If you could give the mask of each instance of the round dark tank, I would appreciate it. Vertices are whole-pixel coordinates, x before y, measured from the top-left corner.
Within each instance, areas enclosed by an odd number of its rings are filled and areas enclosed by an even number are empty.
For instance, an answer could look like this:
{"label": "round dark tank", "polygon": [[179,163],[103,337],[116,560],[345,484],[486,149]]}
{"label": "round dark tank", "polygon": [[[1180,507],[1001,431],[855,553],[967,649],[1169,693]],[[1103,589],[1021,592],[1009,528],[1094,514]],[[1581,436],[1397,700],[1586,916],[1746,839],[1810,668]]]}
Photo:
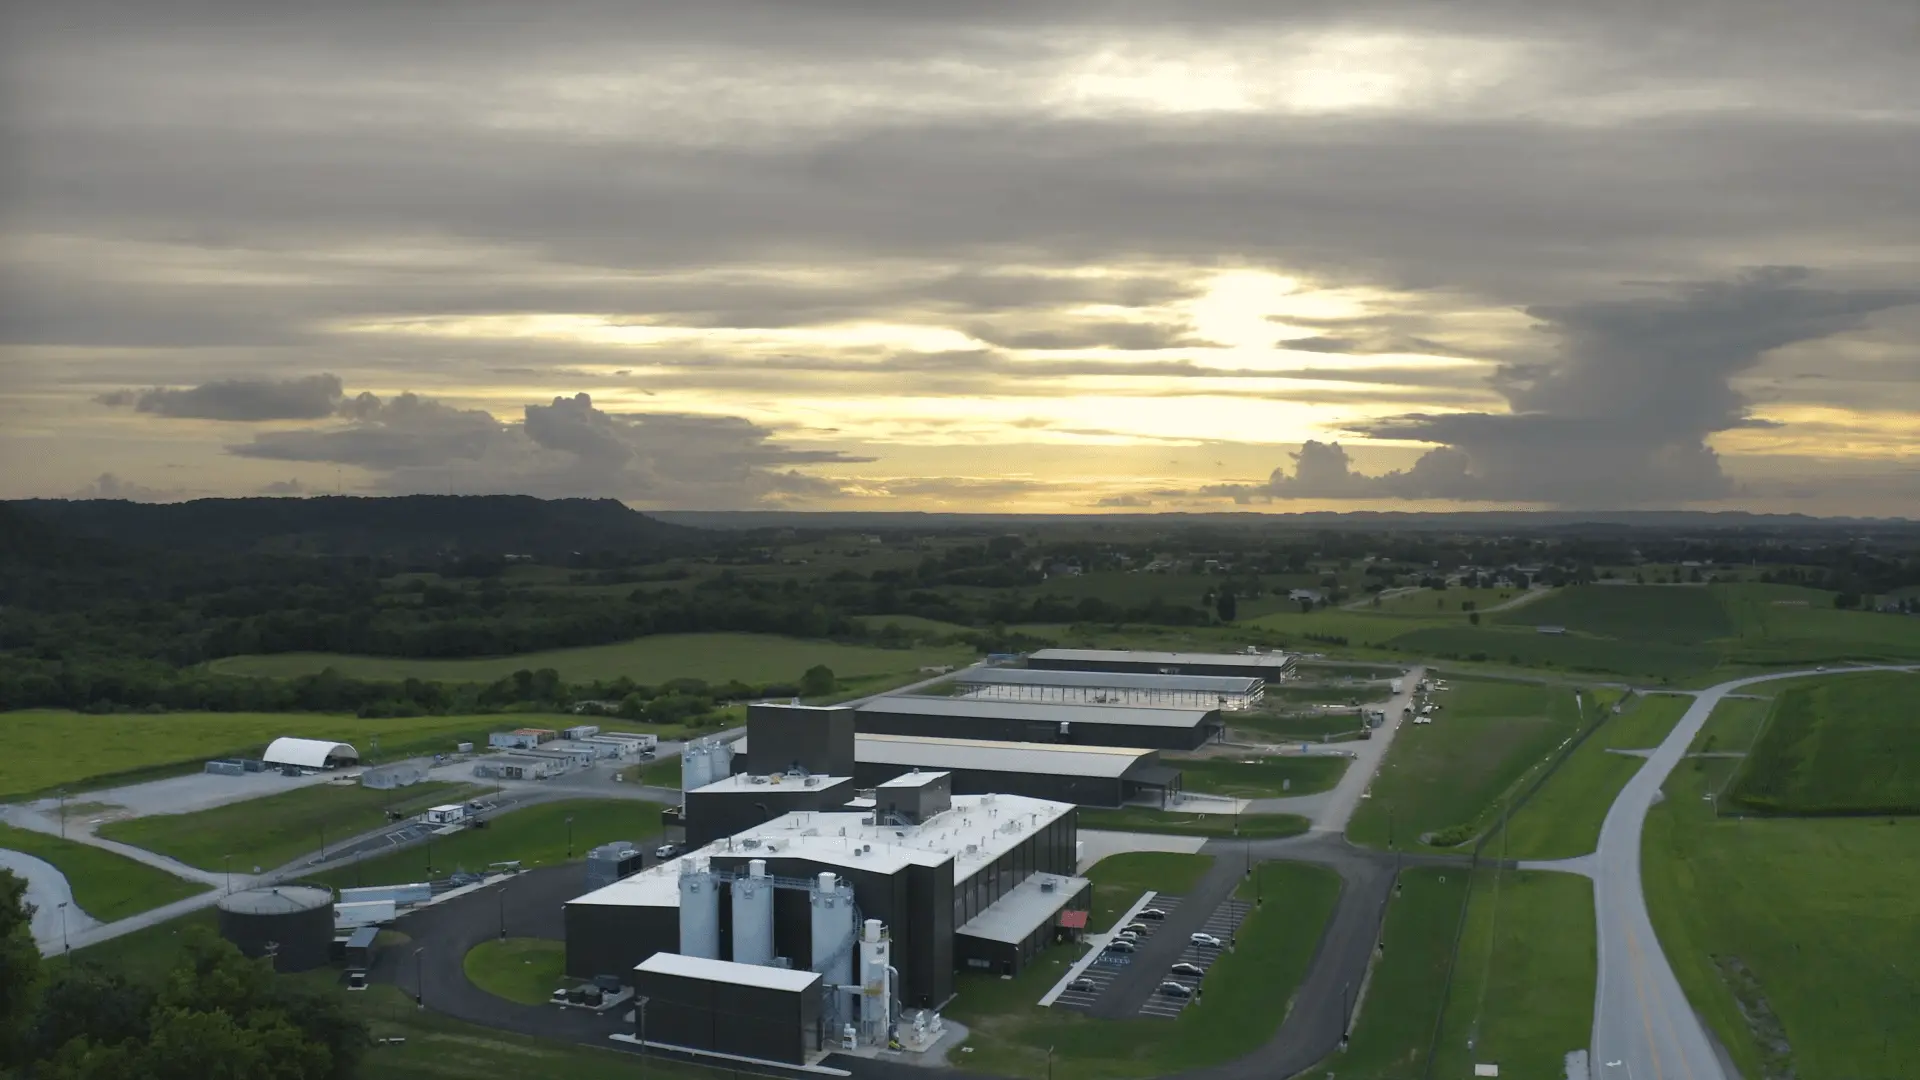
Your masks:
{"label": "round dark tank", "polygon": [[333,894],[329,889],[305,886],[285,885],[239,891],[223,898],[217,903],[220,934],[250,958],[273,954],[276,971],[297,973],[329,964],[334,931]]}

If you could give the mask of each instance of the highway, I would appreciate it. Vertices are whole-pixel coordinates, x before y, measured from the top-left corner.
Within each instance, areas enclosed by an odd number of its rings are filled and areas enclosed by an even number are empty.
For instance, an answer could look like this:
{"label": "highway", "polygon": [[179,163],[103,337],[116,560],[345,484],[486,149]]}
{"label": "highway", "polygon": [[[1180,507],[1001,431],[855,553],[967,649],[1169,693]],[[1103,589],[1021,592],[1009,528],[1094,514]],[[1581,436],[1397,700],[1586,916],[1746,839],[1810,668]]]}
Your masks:
{"label": "highway", "polygon": [[1785,672],[1732,680],[1696,693],[1692,706],[1618,796],[1605,819],[1597,853],[1571,862],[1594,878],[1598,935],[1598,976],[1590,1057],[1595,1080],[1732,1080],[1702,1021],[1689,1003],[1655,934],[1647,907],[1641,873],[1642,834],[1646,818],[1671,770],[1681,761],[1716,705],[1735,691],[1762,682],[1811,676],[1890,670],[1915,670],[1910,665]]}

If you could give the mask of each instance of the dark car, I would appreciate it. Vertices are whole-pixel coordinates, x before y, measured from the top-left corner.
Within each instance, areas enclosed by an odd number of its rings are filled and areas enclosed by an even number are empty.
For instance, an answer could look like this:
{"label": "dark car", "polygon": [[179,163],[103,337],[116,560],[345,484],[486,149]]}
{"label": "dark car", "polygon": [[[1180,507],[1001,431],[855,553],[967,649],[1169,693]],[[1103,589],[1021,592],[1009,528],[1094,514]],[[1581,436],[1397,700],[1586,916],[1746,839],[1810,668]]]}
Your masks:
{"label": "dark car", "polygon": [[1106,946],[1106,951],[1121,953],[1131,953],[1137,950],[1134,941],[1123,938],[1119,938],[1109,942]]}
{"label": "dark car", "polygon": [[1158,992],[1169,996],[1185,998],[1193,995],[1193,989],[1185,984],[1169,980],[1159,984]]}
{"label": "dark car", "polygon": [[1180,962],[1170,967],[1170,974],[1196,977],[1203,977],[1205,973],[1205,968],[1191,962]]}
{"label": "dark car", "polygon": [[1158,921],[1166,918],[1168,913],[1164,910],[1155,908],[1146,908],[1136,914],[1139,919],[1152,920]]}

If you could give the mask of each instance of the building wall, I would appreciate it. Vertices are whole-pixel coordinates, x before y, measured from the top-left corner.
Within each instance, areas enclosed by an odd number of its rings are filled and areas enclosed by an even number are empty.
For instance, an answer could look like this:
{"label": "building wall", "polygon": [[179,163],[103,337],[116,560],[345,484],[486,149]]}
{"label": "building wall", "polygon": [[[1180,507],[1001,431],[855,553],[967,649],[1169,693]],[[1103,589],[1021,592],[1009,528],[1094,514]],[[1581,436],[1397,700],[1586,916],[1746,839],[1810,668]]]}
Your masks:
{"label": "building wall", "polygon": [[839,807],[853,796],[852,788],[845,783],[810,787],[800,783],[784,782],[728,791],[690,791],[684,795],[686,840],[689,847],[697,847],[761,824],[788,812]]}
{"label": "building wall", "polygon": [[1257,677],[1271,681],[1282,677],[1293,668],[1292,658],[1254,665],[1219,665],[1203,663],[1168,664],[1143,661],[1039,657],[1029,656],[1025,665],[1031,669],[1240,677]]}
{"label": "building wall", "polygon": [[[989,716],[953,717],[889,711],[883,701],[857,711],[858,731],[903,736],[1164,749],[1192,749],[1202,745],[1220,724],[1218,710],[1212,710],[1193,727],[1172,727],[1071,720],[1063,733],[1059,723]],[[758,754],[758,743],[749,736],[750,744]]]}
{"label": "building wall", "polygon": [[[1116,807],[1122,804],[1123,783],[1119,778],[1075,776],[1046,773],[1028,773],[962,769],[950,770],[953,795],[995,794],[1017,795],[1101,807]],[[856,786],[871,787],[910,771],[912,767],[872,763],[857,765],[855,771]]]}
{"label": "building wall", "polygon": [[630,982],[634,967],[658,951],[678,952],[679,942],[679,907],[624,906],[568,903],[564,907],[566,975],[587,980],[599,975],[617,975]]}
{"label": "building wall", "polygon": [[637,995],[648,998],[643,1019],[636,1005],[635,1032],[647,1041],[798,1065],[804,1063],[809,1052],[820,1047],[818,992],[785,991],[650,972],[632,972]]}
{"label": "building wall", "polygon": [[[981,970],[997,975],[1017,975],[1056,939],[1057,918],[1045,921],[1020,942],[1005,942],[957,934],[953,939],[954,963],[962,970]],[[1062,910],[1089,910],[1091,903],[1091,884],[1067,901]]]}
{"label": "building wall", "polygon": [[796,708],[780,704],[756,703],[748,706],[748,739],[758,756],[763,772],[785,772],[797,766],[812,774],[850,776],[854,763],[855,712],[851,707],[826,709]]}

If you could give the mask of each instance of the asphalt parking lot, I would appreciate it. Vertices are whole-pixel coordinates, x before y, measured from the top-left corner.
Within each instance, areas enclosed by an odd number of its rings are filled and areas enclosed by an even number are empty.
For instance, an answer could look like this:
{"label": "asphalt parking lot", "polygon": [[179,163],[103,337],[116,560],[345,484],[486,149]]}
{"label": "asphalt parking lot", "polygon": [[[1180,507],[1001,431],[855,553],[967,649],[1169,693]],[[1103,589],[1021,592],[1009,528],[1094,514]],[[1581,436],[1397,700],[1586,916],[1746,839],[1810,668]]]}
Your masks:
{"label": "asphalt parking lot", "polygon": [[[1212,912],[1197,932],[1209,934],[1226,943],[1220,948],[1188,942],[1175,963],[1185,963],[1208,969],[1231,944],[1251,905],[1243,901],[1229,898]],[[1157,991],[1138,1011],[1142,1017],[1176,1018],[1196,997],[1183,997],[1162,993]],[[1197,992],[1205,977],[1161,971],[1156,975],[1155,985],[1165,982],[1176,982]]]}
{"label": "asphalt parking lot", "polygon": [[[1069,989],[1062,992],[1053,1003],[1057,1006],[1091,1012],[1104,996],[1127,976],[1132,976],[1136,953],[1103,952],[1081,976],[1092,983],[1090,988],[1079,990]],[[1183,900],[1178,896],[1157,893],[1148,906],[1166,912],[1171,919]],[[1167,922],[1162,920],[1135,919],[1147,930],[1139,936],[1139,944],[1144,945],[1155,936]]]}

